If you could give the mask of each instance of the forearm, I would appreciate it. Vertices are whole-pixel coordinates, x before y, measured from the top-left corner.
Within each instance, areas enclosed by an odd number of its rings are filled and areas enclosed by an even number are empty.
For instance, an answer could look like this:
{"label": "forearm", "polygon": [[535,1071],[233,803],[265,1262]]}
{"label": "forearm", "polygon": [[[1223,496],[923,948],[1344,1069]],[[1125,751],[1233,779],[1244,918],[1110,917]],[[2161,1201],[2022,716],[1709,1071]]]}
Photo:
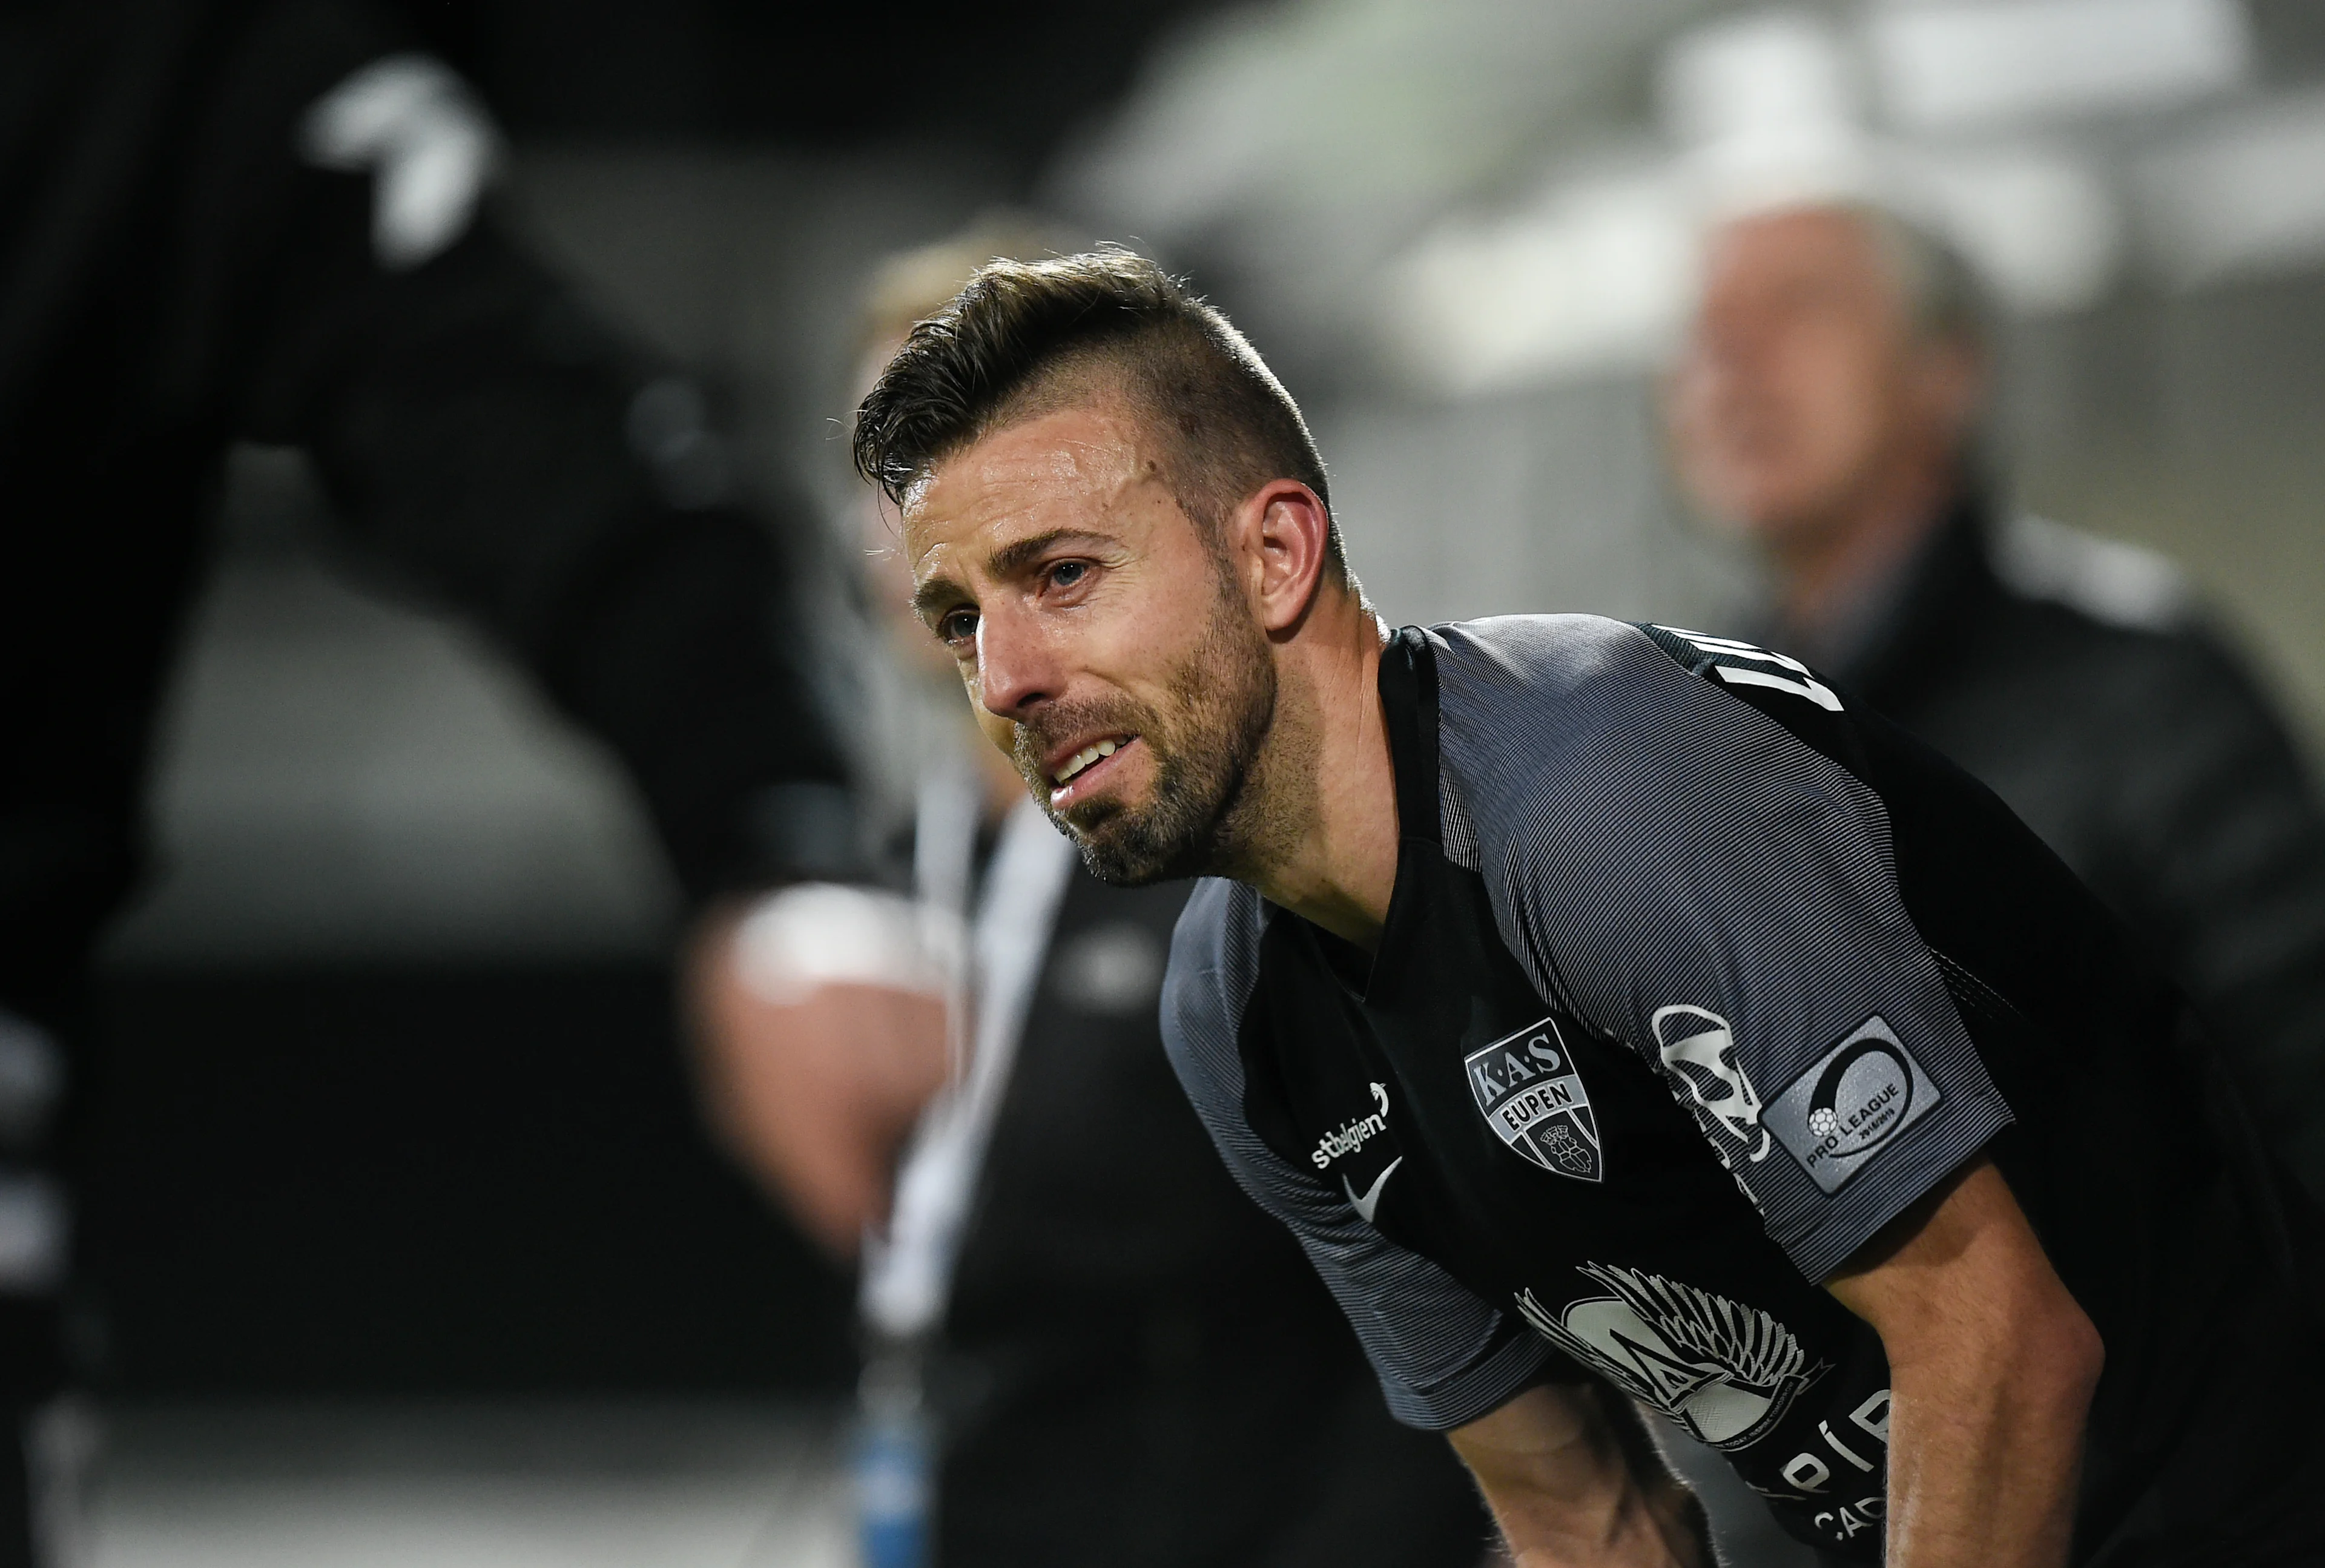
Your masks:
{"label": "forearm", "polygon": [[1905,1224],[1904,1235],[1864,1266],[1829,1282],[1835,1296],[1879,1331],[1891,1364],[1886,1561],[1891,1568],[2063,1568],[2071,1545],[2084,1430],[2105,1354],[2098,1331],[2049,1266],[1997,1170],[1981,1159]]}
{"label": "forearm", "polygon": [[2062,1568],[2070,1551],[2089,1387],[2072,1369],[2037,1367],[1997,1368],[1973,1380],[1959,1367],[1914,1368],[1893,1368],[1893,1402],[1890,1412],[1888,1562],[1892,1568]]}
{"label": "forearm", "polygon": [[1454,1433],[1454,1445],[1477,1478],[1518,1568],[1706,1568],[1712,1563],[1699,1505],[1655,1454],[1633,1411],[1601,1387],[1534,1388],[1496,1413]]}

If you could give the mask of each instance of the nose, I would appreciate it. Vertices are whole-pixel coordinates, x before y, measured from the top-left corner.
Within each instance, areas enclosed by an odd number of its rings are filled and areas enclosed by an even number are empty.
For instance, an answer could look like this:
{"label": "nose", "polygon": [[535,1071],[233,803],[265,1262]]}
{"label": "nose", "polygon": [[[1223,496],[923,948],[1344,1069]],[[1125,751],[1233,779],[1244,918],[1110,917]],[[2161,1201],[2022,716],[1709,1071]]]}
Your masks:
{"label": "nose", "polygon": [[1005,612],[996,614],[989,611],[980,617],[977,636],[979,702],[990,714],[1014,721],[1024,721],[1042,702],[1057,697],[1061,678],[1053,655],[1035,629]]}

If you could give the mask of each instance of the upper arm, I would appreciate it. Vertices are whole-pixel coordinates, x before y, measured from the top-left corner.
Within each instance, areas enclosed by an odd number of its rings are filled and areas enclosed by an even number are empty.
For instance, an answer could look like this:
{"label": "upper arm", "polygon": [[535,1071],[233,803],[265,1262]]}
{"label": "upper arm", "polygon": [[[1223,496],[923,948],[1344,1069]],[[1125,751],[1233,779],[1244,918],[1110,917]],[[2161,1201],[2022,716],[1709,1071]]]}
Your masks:
{"label": "upper arm", "polygon": [[1950,1378],[2001,1359],[2070,1380],[2094,1379],[2104,1351],[2096,1329],[2051,1266],[2044,1249],[1996,1166],[1980,1157],[1891,1223],[1827,1283],[1831,1294],[1878,1332],[1894,1372],[1909,1377],[1915,1368],[1933,1365]]}
{"label": "upper arm", "polygon": [[[1477,853],[1506,939],[1545,991],[1655,1066],[1805,1277],[1823,1280],[1890,1221],[1970,1159],[2011,1118],[1902,899],[1885,806],[1868,786],[1750,704],[1681,667],[1633,629],[1597,621],[1583,655],[1567,651],[1545,682],[1540,660],[1505,691],[1444,701],[1448,725],[1468,728],[1454,755],[1473,759],[1464,803],[1476,818]],[[1530,758],[1491,732],[1524,702],[1545,707]],[[1542,757],[1541,733],[1556,737],[1552,756]],[[1775,691],[1770,702],[1813,700]]]}

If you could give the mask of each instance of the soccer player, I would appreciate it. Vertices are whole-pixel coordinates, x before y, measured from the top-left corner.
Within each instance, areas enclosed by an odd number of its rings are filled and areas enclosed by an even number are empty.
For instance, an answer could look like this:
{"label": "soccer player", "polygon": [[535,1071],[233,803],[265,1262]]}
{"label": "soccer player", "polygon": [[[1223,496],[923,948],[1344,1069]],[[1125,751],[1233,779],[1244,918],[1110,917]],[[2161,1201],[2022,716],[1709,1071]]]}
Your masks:
{"label": "soccer player", "polygon": [[2314,1561],[2320,1550],[2312,1216],[2265,1164],[2175,995],[2129,954],[2111,918],[1991,794],[1788,658],[1717,637],[1566,615],[1388,631],[1361,594],[1329,511],[1324,469],[1294,404],[1234,329],[1145,259],[1117,251],[986,269],[900,350],[858,412],[856,459],[897,500],[922,618],[956,656],[977,716],[1100,877],[1125,883],[1205,875],[1178,930],[1162,1007],[1179,1074],[1237,1178],[1297,1234],[1364,1340],[1396,1415],[1451,1433],[1524,1564],[1708,1563],[1698,1512],[1657,1460],[1630,1405],[1656,1409],[1722,1452],[1793,1532],[1844,1560],[1936,1565]]}
{"label": "soccer player", "polygon": [[[1479,1568],[1489,1530],[1467,1474],[1443,1445],[1392,1420],[1378,1402],[1361,1349],[1292,1239],[1235,1188],[1175,1081],[1160,1031],[1157,1000],[1186,885],[1119,888],[1095,880],[960,707],[952,661],[914,617],[892,520],[867,492],[849,520],[863,532],[865,593],[877,604],[903,687],[896,727],[921,774],[909,852],[922,907],[958,911],[973,962],[963,1072],[930,1099],[902,1163],[877,1122],[857,1116],[801,1149],[801,1136],[851,1103],[880,1104],[897,1058],[880,1050],[827,1053],[755,1013],[705,1038],[724,1127],[773,1192],[794,1205],[801,1171],[825,1166],[824,1191],[896,1193],[887,1211],[862,1217],[867,1368],[863,1387],[874,1471],[862,1479],[865,1568],[905,1559],[942,1568],[1087,1568],[1101,1539],[1107,1568]],[[889,260],[866,300],[865,383],[992,255],[1048,251],[1032,225],[994,224]],[[929,1487],[884,1484],[896,1464],[931,1468]]]}

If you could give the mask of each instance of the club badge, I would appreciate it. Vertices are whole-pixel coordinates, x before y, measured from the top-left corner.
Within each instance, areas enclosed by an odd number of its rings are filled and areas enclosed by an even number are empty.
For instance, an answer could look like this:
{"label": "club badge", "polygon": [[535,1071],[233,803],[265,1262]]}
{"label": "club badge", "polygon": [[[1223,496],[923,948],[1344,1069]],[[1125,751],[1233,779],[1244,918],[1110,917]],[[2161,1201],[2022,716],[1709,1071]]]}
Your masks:
{"label": "club badge", "polygon": [[1604,1163],[1599,1133],[1585,1085],[1570,1058],[1555,1019],[1548,1017],[1465,1056],[1465,1072],[1478,1109],[1504,1143],[1522,1156],[1554,1174],[1598,1183],[1604,1178]]}

